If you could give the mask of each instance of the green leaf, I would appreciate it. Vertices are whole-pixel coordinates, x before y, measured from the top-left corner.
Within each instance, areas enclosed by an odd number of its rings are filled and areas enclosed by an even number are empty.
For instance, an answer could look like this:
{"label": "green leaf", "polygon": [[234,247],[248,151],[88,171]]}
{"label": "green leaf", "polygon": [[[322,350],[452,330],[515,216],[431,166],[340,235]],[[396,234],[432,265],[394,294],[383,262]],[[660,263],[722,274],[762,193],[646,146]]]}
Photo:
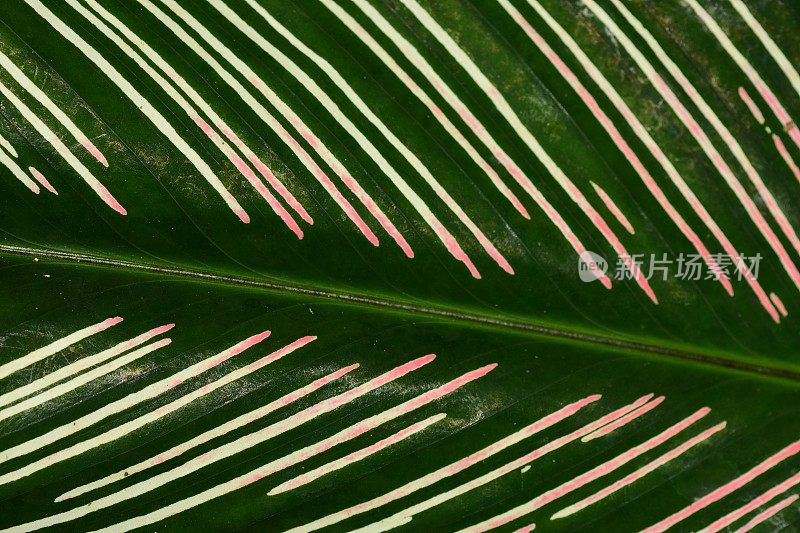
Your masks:
{"label": "green leaf", "polygon": [[[800,306],[798,179],[800,95],[798,13],[793,3],[690,0],[678,2],[509,0],[246,2],[22,0],[0,4],[0,290],[0,527],[4,530],[359,530],[485,531],[490,530],[639,531],[796,527],[798,340],[793,314]],[[580,270],[583,250],[608,263],[600,280]]]}

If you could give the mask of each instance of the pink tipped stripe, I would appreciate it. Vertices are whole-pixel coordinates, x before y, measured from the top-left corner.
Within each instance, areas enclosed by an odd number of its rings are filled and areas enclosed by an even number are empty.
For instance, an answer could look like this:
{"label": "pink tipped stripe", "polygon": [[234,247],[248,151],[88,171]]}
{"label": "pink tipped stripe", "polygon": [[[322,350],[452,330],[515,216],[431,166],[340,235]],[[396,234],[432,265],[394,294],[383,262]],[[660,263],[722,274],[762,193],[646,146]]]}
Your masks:
{"label": "pink tipped stripe", "polygon": [[96,354],[84,357],[72,363],[66,365],[56,370],[0,396],[0,406],[5,406],[20,400],[40,390],[50,386],[66,378],[83,371],[139,346],[153,338],[172,329],[175,324],[168,324],[153,329]]}
{"label": "pink tipped stripe", "polygon": [[782,316],[786,317],[788,314],[788,312],[782,301],[778,296],[778,295],[773,292],[769,294],[771,300]]}
{"label": "pink tipped stripe", "polygon": [[57,104],[52,101],[31,79],[27,77],[21,69],[6,55],[0,52],[0,64],[27,92],[55,117],[60,124],[93,156],[107,168],[109,164],[103,155]]}
{"label": "pink tipped stripe", "polygon": [[625,229],[631,234],[635,234],[635,230],[629,220],[619,208],[613,200],[606,192],[606,191],[594,182],[590,182],[596,192],[608,209]]}
{"label": "pink tipped stripe", "polygon": [[266,187],[239,155],[234,152],[228,144],[224,142],[217,132],[204,120],[198,115],[192,111],[193,120],[204,133],[224,154],[240,173],[267,202],[275,213],[279,216],[289,229],[301,240],[304,235],[302,230],[293,218],[283,206]]}
{"label": "pink tipped stripe", "polygon": [[530,215],[517,197],[505,184],[496,172],[456,127],[442,110],[414,80],[370,34],[363,26],[339,6],[330,0],[322,0],[322,3],[378,57],[417,98],[428,108],[440,124],[484,172],[499,191],[523,217],[529,219]]}
{"label": "pink tipped stripe", "polygon": [[16,162],[4,151],[0,150],[0,163],[8,169],[12,174],[16,178],[32,192],[39,195],[40,189],[37,183],[29,178]]}
{"label": "pink tipped stripe", "polygon": [[795,494],[768,508],[758,514],[735,532],[736,533],[746,533],[767,520],[793,503],[798,499],[798,495]]}
{"label": "pink tipped stripe", "polygon": [[[38,437],[33,438],[13,447],[0,451],[0,463],[31,453],[82,430],[138,404],[169,391],[186,380],[198,376],[269,337],[270,332],[266,331],[252,336],[217,354],[202,360],[189,367],[125,397],[110,403],[76,420],[56,428]],[[81,450],[89,441],[85,441],[18,469],[0,476],[0,485],[22,478],[50,465],[58,458],[66,458],[70,451]]]}
{"label": "pink tipped stripe", "polygon": [[[488,365],[458,378],[449,383],[382,413],[369,418],[316,444],[294,452],[283,458],[274,461],[254,471],[207,490],[199,494],[167,506],[149,514],[126,521],[111,527],[125,529],[150,524],[251,484],[274,472],[295,464],[324,451],[341,442],[354,438],[375,427],[404,414],[410,409],[415,409],[491,371],[497,365]],[[220,456],[224,457],[228,456],[239,446],[238,442],[250,437],[246,437],[219,449],[226,449],[225,453],[214,453],[210,460],[217,460]],[[155,484],[149,480],[138,485],[146,484],[150,487],[173,480],[175,471],[165,473],[166,478],[161,483]],[[107,505],[108,496],[87,506],[97,506],[101,500],[103,507]],[[192,463],[188,471],[195,471],[199,466]],[[92,508],[85,511],[90,512],[96,509]],[[357,391],[358,387],[349,392]],[[283,424],[289,423],[288,419]]]}
{"label": "pink tipped stripe", "polygon": [[152,352],[168,345],[172,342],[170,338],[165,338],[151,344],[141,347],[113,360],[56,385],[38,394],[0,410],[0,422],[34,408],[47,402],[52,401],[78,388],[137,360]]}
{"label": "pink tipped stripe", "polygon": [[530,501],[497,516],[465,529],[461,532],[479,533],[500,527],[512,521],[520,518],[540,508],[545,505],[578,489],[593,481],[610,473],[623,466],[632,460],[665,442],[684,430],[705,416],[711,411],[705,406],[688,417],[659,434],[639,445],[557,487],[546,492]]}
{"label": "pink tipped stripe", "polygon": [[[402,54],[413,64],[457,114],[515,180],[531,197],[559,230],[579,256],[587,250],[578,237],[559,213],[541,193],[519,167],[496,142],[489,132],[442,79],[414,46],[405,39],[374,7],[364,0],[353,0],[355,4],[399,49]],[[604,273],[599,279],[607,289],[611,289],[611,280]]]}
{"label": "pink tipped stripe", "polygon": [[[624,154],[647,188],[684,235],[692,244],[712,271],[719,272],[720,270],[707,248],[696,233],[675,208],[631,147],[599,104],[574,73],[533,27],[527,21],[507,0],[501,0],[501,5],[520,26],[581,98],[590,109],[619,149]],[[609,98],[638,136],[667,171],[673,181],[682,182],[682,179],[647,131],[613,87],[605,78],[567,32],[535,1],[528,2],[569,48],[592,78]],[[732,284],[723,276],[718,276],[719,281],[729,295],[733,294]],[[691,205],[703,209],[699,201]],[[691,193],[686,186],[681,192]],[[705,221],[711,219],[700,216]]]}
{"label": "pink tipped stripe", "polygon": [[704,496],[696,500],[688,506],[644,530],[643,533],[652,533],[663,532],[708,506],[732,493],[788,458],[793,456],[800,452],[800,440],[794,442],[760,463],[748,471]]}
{"label": "pink tipped stripe", "polygon": [[[303,147],[259,101],[233,76],[192,36],[154,4],[148,0],[140,0],[140,4],[163,23],[175,36],[206,62],[281,139],[295,154],[371,244],[378,246],[380,241],[348,200],[339,191],[330,179]],[[302,121],[248,66],[191,15],[177,3],[167,0],[163,4],[189,26],[212,48],[223,57],[284,115],[293,126],[348,186],[356,187],[354,193],[365,205],[370,212],[395,240],[408,257],[414,256],[411,249],[391,222],[374,202],[349,175],[341,164],[306,126]]]}
{"label": "pink tipped stripe", "polygon": [[[779,258],[787,273],[800,290],[800,273],[782,243],[763,216],[755,203],[699,124],[632,42],[593,0],[584,1],[594,13],[598,15],[623,45],[683,122],[736,196],[753,222]],[[763,200],[764,204],[796,251],[800,254],[800,239],[785,214],[736,139],[722,122],[700,93],[671,59],[652,35],[628,10],[619,0],[611,0],[617,9],[645,40],[651,49],[712,126],[745,172]]]}
{"label": "pink tipped stripe", "polygon": [[413,506],[375,524],[366,527],[358,531],[384,531],[395,527],[404,520],[412,518],[414,515],[435,507],[460,495],[482,486],[536,460],[553,451],[557,450],[615,419],[628,411],[644,399],[640,398],[634,404],[621,407],[569,434],[556,439],[505,465],[479,477]]}
{"label": "pink tipped stripe", "polygon": [[[593,395],[563,407],[559,410],[544,417],[514,433],[472,454],[391,491],[384,495],[332,514],[291,530],[291,533],[309,532],[333,525],[346,519],[375,509],[407,496],[463,471],[573,415],[588,405],[599,400],[601,395]],[[613,412],[601,419],[604,423],[634,408],[631,404]],[[412,517],[395,515],[391,520],[392,524],[408,521]]]}
{"label": "pink tipped stripe", "polygon": [[233,371],[214,381],[176,399],[171,402],[128,422],[122,424],[102,434],[76,444],[26,466],[19,470],[0,477],[0,483],[16,480],[56,463],[79,455],[87,451],[109,443],[160,419],[165,416],[216,390],[241,378],[289,354],[308,343],[313,341],[316,337],[304,337],[248,365]]}
{"label": "pink tipped stripe", "polygon": [[[23,530],[67,522],[149,492],[218,461],[232,456],[346,404],[401,377],[422,367],[434,360],[436,355],[429,354],[399,366],[361,385],[319,403],[271,425],[227,443],[189,460],[181,465],[84,505],[62,513],[19,526]],[[327,449],[341,441],[356,437],[362,433],[360,422],[352,430],[346,430],[318,443],[296,451],[286,457],[273,461],[258,469],[211,488],[201,493],[161,508],[149,514],[137,517],[112,526],[114,530],[134,528],[133,523],[147,525],[248,485],[275,471],[285,468]],[[377,415],[366,420],[372,421],[380,420],[382,415]]]}
{"label": "pink tipped stripe", "polygon": [[297,212],[300,217],[309,224],[313,224],[314,220],[304,207],[288,189],[261,160],[256,154],[251,152],[247,146],[243,143],[233,131],[226,128],[222,128],[222,133],[243,152],[251,163],[267,181],[279,194],[290,207]]}
{"label": "pink tipped stripe", "polygon": [[627,414],[581,439],[582,442],[587,442],[604,436],[625,425],[653,409],[665,400],[665,396],[661,396],[633,410]]}
{"label": "pink tipped stripe", "polygon": [[763,125],[765,121],[763,114],[755,102],[751,98],[747,92],[743,87],[739,87],[738,94],[749,110],[750,112],[760,125]]}
{"label": "pink tipped stripe", "polygon": [[625,265],[631,273],[632,277],[653,303],[657,304],[658,300],[646,277],[641,271],[629,258],[630,256],[622,243],[603,218],[586,199],[582,192],[563,171],[542,146],[530,130],[523,124],[518,115],[496,87],[456,42],[416,0],[401,0],[401,2],[431,34],[472,79],[485,94],[528,148],[547,169],[551,175],[623,260]]}
{"label": "pink tipped stripe", "polygon": [[[727,35],[709,13],[695,0],[686,0],[687,4],[692,8],[701,20],[747,77],[765,101],[774,114],[787,131],[791,139],[800,147],[800,131],[780,101],[753,66],[736,47]],[[746,19],[752,30],[756,26]],[[734,8],[738,5],[734,2]]]}
{"label": "pink tipped stripe", "polygon": [[34,167],[30,166],[28,169],[32,176],[46,189],[53,194],[58,195],[58,193],[46,177]]}
{"label": "pink tipped stripe", "polygon": [[423,430],[446,417],[446,413],[439,413],[407,427],[371,445],[298,476],[279,485],[269,491],[268,495],[273,496],[303,486],[316,480],[323,476],[362,460],[406,439]]}
{"label": "pink tipped stripe", "polygon": [[555,520],[569,516],[607,497],[640,479],[651,472],[678,457],[693,447],[709,438],[726,427],[727,423],[723,422],[702,432],[630,474],[590,496],[555,513],[550,519]]}
{"label": "pink tipped stripe", "polygon": [[800,170],[787,149],[784,144],[780,137],[776,134],[772,134],[772,138],[775,146],[784,161],[789,168],[800,183]]}
{"label": "pink tipped stripe", "polygon": [[535,524],[529,524],[531,525],[520,527],[522,528],[516,529],[514,533],[529,533],[535,529]]}
{"label": "pink tipped stripe", "polygon": [[[268,25],[317,66],[338,88],[347,98],[427,183],[438,197],[473,235],[492,259],[506,272],[513,274],[513,270],[508,262],[491,242],[433,175],[427,167],[392,131],[370,108],[333,65],[311,49],[278,21],[261,5],[251,0],[247,0],[248,5],[264,19]],[[422,200],[386,160],[381,153],[329,96],[306,72],[221,1],[212,0],[211,4],[229,21],[278,62],[294,77],[305,86],[381,168],[432,228],[442,225]],[[446,236],[437,235],[442,242]]]}
{"label": "pink tipped stripe", "polygon": [[[298,237],[302,239],[302,232],[294,220],[244,161],[238,155],[197,112],[186,100],[137,53],[116,35],[104,24],[92,14],[81,7],[72,5],[94,25],[110,38],[154,80],[162,87],[165,91],[189,116],[225,155],[267,202],[273,210]],[[167,76],[219,127],[230,131],[226,124],[190,85],[150,46],[118,19],[94,0],[87,0],[87,4],[104,19],[119,31],[144,54]]]}
{"label": "pink tipped stripe", "polygon": [[[627,122],[664,169],[671,180],[675,184],[697,214],[722,245],[727,254],[735,258],[739,255],[735,249],[671,162],[612,85],[592,62],[570,35],[552,17],[536,0],[527,0],[531,5],[575,56],[590,76],[601,88],[605,94],[622,114]],[[775,322],[779,322],[780,318],[762,287],[758,283],[749,271],[744,271],[744,277],[756,295],[761,304]],[[716,271],[720,270],[716,264],[710,263],[709,267]],[[733,290],[727,282],[726,288],[731,295]]]}
{"label": "pink tipped stripe", "polygon": [[734,510],[702,529],[700,533],[715,533],[727,527],[735,521],[761,506],[768,503],[781,494],[800,483],[800,471],[784,481],[773,487],[752,500],[746,504]]}
{"label": "pink tipped stripe", "polygon": [[189,451],[194,448],[253,422],[261,419],[274,411],[284,408],[316,391],[325,385],[334,381],[359,368],[359,364],[353,364],[322,377],[303,387],[287,394],[261,407],[235,418],[165,451],[151,458],[93,482],[76,488],[57,497],[55,501],[58,502],[66,500],[122,480],[131,475],[162,464]]}
{"label": "pink tipped stripe", "polygon": [[100,150],[92,143],[92,141],[87,138],[80,141],[81,145],[99,162],[105,167],[108,168],[109,164],[107,160]]}
{"label": "pink tipped stripe", "polygon": [[123,321],[122,317],[113,317],[88,327],[84,328],[51,343],[45,346],[7,363],[0,365],[0,380],[18,371],[42,360],[86,338],[101,332]]}
{"label": "pink tipped stripe", "polygon": [[[38,15],[42,17],[60,34],[74,45],[90,60],[119,88],[123,95],[127,96],[136,106],[193,165],[212,188],[217,192],[234,214],[243,222],[249,222],[249,217],[239,203],[227,190],[208,165],[185,140],[166,119],[147,99],[142,96],[130,82],[121,75],[119,71],[70,27],[61,20],[39,0],[25,0],[35,11]],[[69,4],[77,9],[86,12],[82,5],[70,0]],[[84,179],[91,178],[91,175],[81,174]],[[101,194],[107,201],[111,200]],[[69,158],[65,153],[62,157]]]}

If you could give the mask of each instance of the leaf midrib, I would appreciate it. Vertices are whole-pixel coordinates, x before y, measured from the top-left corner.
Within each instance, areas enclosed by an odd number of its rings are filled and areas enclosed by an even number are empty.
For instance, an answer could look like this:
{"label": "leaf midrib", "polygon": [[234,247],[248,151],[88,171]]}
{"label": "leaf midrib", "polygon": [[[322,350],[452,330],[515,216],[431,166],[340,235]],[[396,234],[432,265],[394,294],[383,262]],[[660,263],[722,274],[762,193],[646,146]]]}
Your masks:
{"label": "leaf midrib", "polygon": [[353,305],[371,307],[414,315],[423,315],[492,328],[507,329],[517,332],[568,340],[583,344],[604,346],[653,356],[690,361],[717,368],[800,382],[800,372],[785,368],[761,365],[739,360],[726,358],[700,351],[693,351],[663,346],[653,343],[634,341],[572,330],[567,328],[497,317],[434,306],[424,306],[322,288],[262,280],[232,275],[225,275],[199,270],[133,262],[101,256],[39,248],[0,244],[0,255],[13,256],[41,257],[104,268],[152,273],[193,280],[199,280],[224,285],[236,285],[276,293],[300,294],[317,298],[340,301]]}

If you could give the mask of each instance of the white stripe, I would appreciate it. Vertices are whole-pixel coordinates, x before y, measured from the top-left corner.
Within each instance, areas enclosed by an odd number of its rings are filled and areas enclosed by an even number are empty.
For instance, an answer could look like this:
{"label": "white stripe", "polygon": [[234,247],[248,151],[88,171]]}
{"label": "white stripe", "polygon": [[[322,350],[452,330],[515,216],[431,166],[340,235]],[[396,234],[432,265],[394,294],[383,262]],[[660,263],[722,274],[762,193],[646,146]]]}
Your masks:
{"label": "white stripe", "polygon": [[122,321],[122,317],[113,317],[92,325],[77,331],[53,342],[45,346],[7,363],[0,365],[0,380],[22,369],[46,358],[84,339],[102,331]]}
{"label": "white stripe", "polygon": [[433,116],[470,157],[486,174],[495,186],[515,207],[526,218],[530,218],[526,210],[486,160],[481,156],[473,145],[464,136],[428,95],[411,77],[359,23],[338,5],[331,0],[320,0],[323,4],[375,54],[431,112]]}
{"label": "white stripe", "polygon": [[171,402],[101,434],[76,444],[0,477],[0,484],[7,483],[27,476],[61,461],[74,457],[87,451],[109,443],[133,432],[148,424],[152,423],[200,398],[261,368],[285,356],[316,338],[306,337],[304,343],[295,343],[274,352],[246,366],[231,372],[219,379],[203,386]]}
{"label": "white stripe", "polygon": [[72,498],[124,479],[129,476],[138,473],[181,455],[198,446],[260,419],[273,412],[313,392],[325,384],[359,367],[359,364],[353,364],[283,396],[263,406],[235,418],[171,448],[153,457],[98,480],[71,490],[56,498],[56,503]]}
{"label": "white stripe", "polygon": [[[313,51],[276,20],[263,8],[251,0],[247,0],[248,4],[274,29],[292,45],[319,67],[348,99],[426,181],[436,194],[470,231],[490,256],[507,272],[514,273],[510,266],[500,253],[457,203],[434,177],[425,165],[383,122],[370,108],[331,64]],[[452,236],[440,233],[441,223],[425,203],[388,162],[379,151],[318,84],[295,63],[258,33],[220,0],[210,0],[213,6],[275,60],[315,96],[332,115],[381,168],[420,214],[447,247],[447,242]]]}
{"label": "white stripe", "polygon": [[740,0],[730,0],[730,2],[761,42],[775,62],[776,62],[796,92],[800,97],[800,75],[793,65],[788,59],[781,49],[764,29],[745,4]]}
{"label": "white stripe", "polygon": [[[197,376],[213,368],[268,336],[270,332],[265,332],[259,335],[251,337],[213,356],[206,358],[191,366],[125,397],[104,406],[74,421],[54,429],[38,437],[33,438],[13,447],[0,451],[0,463],[34,452],[48,445],[93,425],[107,418],[170,390],[187,380]],[[21,469],[0,476],[0,484],[29,475],[30,465]],[[48,465],[47,461],[53,461],[52,457],[32,464],[39,466],[31,471],[36,471]]]}
{"label": "white stripe", "polygon": [[[671,89],[665,84],[653,66],[620,28],[594,0],[583,0],[584,4],[601,20],[627,51],[684,125],[688,128],[693,137],[739,200],[753,222],[778,256],[785,269],[795,284],[800,290],[800,274],[783,245],[764,218],[755,204],[714,145]],[[646,42],[659,60],[676,80],[729,148],[763,199],[765,204],[796,250],[800,253],[800,240],[783,212],[737,141],[696,89],[653,37],[619,0],[611,1]]]}
{"label": "white stripe", "polygon": [[[293,528],[285,533],[307,533],[331,526],[351,517],[379,508],[433,485],[444,479],[462,472],[467,469],[544,430],[570,416],[587,405],[600,399],[599,394],[569,405],[536,421],[480,450],[370,500],[328,515],[303,525]],[[612,419],[630,410],[629,406],[625,409],[616,411],[607,419]]]}
{"label": "white stripe", "polygon": [[195,167],[198,171],[222,198],[231,210],[244,222],[249,222],[249,216],[233,196],[226,190],[224,186],[205,162],[195,151],[178,133],[159,111],[152,106],[109,62],[73,30],[52,13],[40,0],[24,0],[57,31],[75,46],[103,72],[134,104],[154,125]]}
{"label": "white stripe", "polygon": [[798,133],[797,126],[781,103],[753,66],[737,48],[711,15],[694,0],[684,0],[692,8],[706,27],[716,38],[723,48],[748,78],[765,100],[767,104],[784,127],[789,129],[790,138],[800,147],[800,133]]}
{"label": "white stripe", "polygon": [[93,355],[84,357],[74,362],[64,366],[42,377],[4,394],[0,395],[0,406],[4,406],[19,400],[68,377],[83,371],[142,344],[158,334],[172,327],[163,326],[144,333],[132,339],[121,342],[110,348]]}
{"label": "white stripe", "polygon": [[[271,113],[262,105],[190,35],[152,3],[148,0],[139,0],[140,4],[171,30],[174,35],[200,57],[229,85],[257,116],[265,122],[295,154],[320,183],[341,209],[351,216],[349,202],[344,198],[310,156]],[[249,80],[259,79],[254,72],[180,6],[176,3],[165,0],[164,4],[175,14],[194,29],[215,51],[221,55],[239,72]],[[263,83],[259,83],[256,87],[272,104],[294,124],[300,124],[304,130],[309,131],[306,125]],[[342,165],[327,149],[322,143],[313,147],[345,182],[349,175]],[[378,245],[377,238],[358,226],[373,245]],[[364,191],[357,195],[361,201],[374,203]]]}
{"label": "white stripe", "polygon": [[9,171],[31,191],[36,194],[40,193],[40,189],[37,183],[32,180],[6,152],[0,150],[0,162],[9,169]]}
{"label": "white stripe", "polygon": [[72,379],[47,390],[37,395],[15,404],[0,411],[0,421],[1,421],[55,399],[79,387],[111,372],[171,343],[171,339],[166,338],[133,351],[96,368],[79,375]]}
{"label": "white stripe", "polygon": [[[695,212],[729,254],[734,257],[738,256],[731,242],[714,220],[655,140],[615,89],[576,42],[541,5],[537,0],[526,0],[529,4],[566,46],[591,78],[619,111],[638,138],[642,141]],[[767,296],[756,280],[747,280],[759,300],[775,321],[779,320],[777,312]]]}
{"label": "white stripe", "polygon": [[[86,0],[87,4],[121,32],[124,36],[141,50],[149,59],[178,85],[189,97],[212,121],[220,130],[232,132],[232,130],[182,77],[152,48],[109,12],[93,0]],[[111,29],[73,0],[68,3],[78,11],[140,66],[164,91],[174,101],[184,110],[191,120],[197,124],[201,116],[173,87],[167,80],[152,69],[142,56],[125,44]],[[209,132],[207,135],[222,153],[232,162],[239,162],[237,168],[268,203],[275,213],[291,226],[297,226],[283,207],[249,167],[218,134]],[[246,152],[253,154],[245,148]],[[301,232],[298,236],[303,237]]]}
{"label": "white stripe", "polygon": [[[304,423],[358,398],[400,377],[394,369],[355,388],[323,401],[283,420],[211,450],[186,462],[182,465],[135,484],[120,491],[106,496],[79,507],[32,522],[11,528],[6,531],[29,530],[58,524],[70,521],[156,489],[217,461],[224,459],[292,429]],[[188,501],[207,501],[207,496],[213,494],[212,498],[236,489],[241,481],[246,479],[252,474],[246,474],[231,481],[219,485],[200,494],[162,508],[155,513],[161,513],[178,508],[182,510],[182,503]],[[433,360],[433,356],[427,356],[409,363],[418,367]],[[109,528],[114,531],[127,530],[130,526],[117,524]],[[269,464],[271,465],[287,459],[282,458]],[[134,518],[128,522],[134,522],[139,519]]]}
{"label": "white stripe", "polygon": [[0,145],[7,151],[16,159],[18,155],[12,144],[0,133]]}
{"label": "white stripe", "polygon": [[106,167],[108,167],[108,162],[104,156],[66,114],[63,110],[59,107],[17,67],[17,65],[0,50],[0,64],[5,70],[9,72],[16,82],[21,86],[35,99],[50,112],[75,139],[77,142],[83,146]]}
{"label": "white stripe", "polygon": [[[125,215],[126,211],[113,197],[104,185],[100,183],[81,161],[76,158],[53,131],[4,84],[0,81],[0,91],[36,130],[46,140],[51,144],[56,151],[101,198],[105,202],[119,213]],[[25,0],[29,1],[39,1],[37,0]]]}
{"label": "white stripe", "polygon": [[[550,156],[527,127],[522,122],[511,106],[500,92],[466,53],[438,23],[414,0],[401,0],[401,2],[435,38],[481,89],[515,132],[532,152],[547,169],[556,181],[612,246],[621,257],[630,259],[630,255],[602,217],[587,200],[581,191],[569,178]],[[655,304],[659,303],[647,280],[635,265],[629,261],[629,266],[634,278]]]}
{"label": "white stripe", "polygon": [[316,468],[283,483],[270,490],[267,495],[274,495],[282,493],[288,490],[302,486],[312,482],[319,478],[346,467],[356,462],[360,461],[412,436],[446,417],[446,413],[439,413],[409,426],[373,444]]}
{"label": "white stripe", "polygon": [[[578,237],[560,214],[517,165],[497,143],[488,130],[450,88],[412,44],[405,39],[374,7],[364,0],[353,0],[354,3],[400,51],[403,55],[429,82],[444,100],[459,116],[462,120],[515,180],[544,212],[547,218],[555,225],[577,253],[581,254],[587,250]],[[601,281],[608,289],[611,285],[610,280],[604,276]]]}

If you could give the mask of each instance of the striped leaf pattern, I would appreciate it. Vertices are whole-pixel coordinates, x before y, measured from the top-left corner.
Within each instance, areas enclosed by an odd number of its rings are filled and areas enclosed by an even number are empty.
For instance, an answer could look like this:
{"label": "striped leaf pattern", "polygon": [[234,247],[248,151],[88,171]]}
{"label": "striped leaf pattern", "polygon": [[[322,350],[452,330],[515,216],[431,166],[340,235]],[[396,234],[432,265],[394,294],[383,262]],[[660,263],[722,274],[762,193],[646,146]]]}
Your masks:
{"label": "striped leaf pattern", "polygon": [[795,528],[800,436],[794,414],[799,370],[793,312],[800,302],[800,216],[795,199],[800,182],[800,39],[793,30],[800,15],[794,3],[733,0],[569,0],[441,0],[210,0],[199,2],[168,0],[17,0],[0,5],[0,251],[4,269],[0,361],[0,530],[208,530],[332,531],[731,530]]}

